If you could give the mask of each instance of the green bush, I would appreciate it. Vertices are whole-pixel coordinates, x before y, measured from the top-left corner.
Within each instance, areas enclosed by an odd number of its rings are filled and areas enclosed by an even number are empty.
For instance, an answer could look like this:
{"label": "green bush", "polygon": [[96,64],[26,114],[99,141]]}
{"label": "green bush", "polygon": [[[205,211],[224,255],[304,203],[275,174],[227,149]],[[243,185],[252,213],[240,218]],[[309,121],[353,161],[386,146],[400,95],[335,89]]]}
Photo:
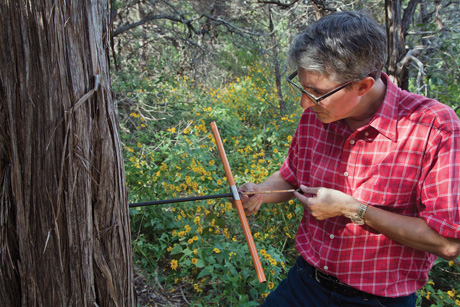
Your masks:
{"label": "green bush", "polygon": [[[131,90],[142,103],[137,105],[122,122],[122,133],[127,181],[131,202],[175,198],[193,195],[202,195],[228,193],[229,189],[209,124],[214,120],[218,126],[237,186],[247,181],[260,182],[273,172],[279,169],[285,155],[301,111],[297,104],[297,99],[293,96],[289,115],[281,115],[276,104],[276,90],[273,82],[262,77],[271,75],[266,66],[258,65],[249,69],[247,76],[218,88],[195,88],[187,77],[156,85],[147,78],[139,80],[138,87],[133,86]],[[131,209],[130,213],[133,238],[133,247],[136,264],[172,288],[179,285],[188,292],[188,298],[194,305],[225,304],[255,306],[273,289],[286,274],[295,257],[293,242],[302,212],[301,207],[293,201],[285,204],[265,206],[257,216],[249,218],[252,232],[268,281],[264,284],[259,284],[237,214],[228,199],[211,200]]]}

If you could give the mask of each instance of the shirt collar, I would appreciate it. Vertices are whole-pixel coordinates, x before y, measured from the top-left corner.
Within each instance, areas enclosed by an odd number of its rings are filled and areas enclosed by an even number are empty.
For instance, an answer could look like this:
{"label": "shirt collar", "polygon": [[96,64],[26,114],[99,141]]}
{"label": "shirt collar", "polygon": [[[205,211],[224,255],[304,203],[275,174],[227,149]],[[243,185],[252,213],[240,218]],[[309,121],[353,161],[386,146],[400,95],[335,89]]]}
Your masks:
{"label": "shirt collar", "polygon": [[[370,126],[395,143],[397,139],[398,103],[398,99],[400,90],[389,78],[383,71],[380,77],[386,86],[386,92],[384,100],[377,112],[374,115],[369,124],[359,129],[360,130],[365,130]],[[334,122],[330,124],[322,124],[325,129],[329,127],[341,134],[351,133],[350,129],[343,119],[342,121]]]}
{"label": "shirt collar", "polygon": [[369,126],[373,127],[383,135],[394,142],[398,141],[397,140],[397,132],[398,110],[399,107],[398,100],[400,89],[389,79],[388,75],[382,72],[381,79],[386,85],[386,92],[384,100],[379,109],[371,120]]}

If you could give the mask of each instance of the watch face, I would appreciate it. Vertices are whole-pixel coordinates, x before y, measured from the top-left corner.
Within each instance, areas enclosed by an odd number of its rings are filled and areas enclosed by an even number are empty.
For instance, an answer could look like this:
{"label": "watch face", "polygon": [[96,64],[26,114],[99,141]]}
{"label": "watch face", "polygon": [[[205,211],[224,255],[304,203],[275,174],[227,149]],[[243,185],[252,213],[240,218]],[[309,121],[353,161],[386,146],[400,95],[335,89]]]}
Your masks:
{"label": "watch face", "polygon": [[362,218],[358,216],[355,216],[351,218],[352,222],[358,225],[362,225],[364,224],[364,220]]}

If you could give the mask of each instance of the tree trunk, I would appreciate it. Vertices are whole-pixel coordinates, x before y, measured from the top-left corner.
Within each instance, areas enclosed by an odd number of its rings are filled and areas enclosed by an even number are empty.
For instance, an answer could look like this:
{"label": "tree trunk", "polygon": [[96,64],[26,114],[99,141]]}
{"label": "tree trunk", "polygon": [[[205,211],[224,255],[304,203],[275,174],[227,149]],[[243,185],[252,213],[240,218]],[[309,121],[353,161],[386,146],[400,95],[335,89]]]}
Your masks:
{"label": "tree trunk", "polygon": [[277,91],[277,95],[279,106],[280,111],[280,115],[283,116],[286,112],[286,108],[284,100],[282,93],[281,80],[281,76],[278,58],[278,41],[276,37],[276,34],[273,21],[272,9],[270,5],[268,9],[269,18],[269,22],[270,38],[272,46],[273,57],[275,74],[275,83]]}
{"label": "tree trunk", "polygon": [[387,39],[387,50],[388,54],[387,67],[387,73],[392,81],[401,88],[407,90],[409,85],[408,78],[409,80],[408,68],[409,60],[405,57],[407,52],[405,46],[405,42],[407,31],[415,13],[415,9],[421,0],[410,0],[404,13],[401,4],[402,0],[385,0],[385,10]]}
{"label": "tree trunk", "polygon": [[2,306],[133,306],[135,301],[127,195],[120,142],[112,97],[109,68],[108,0],[57,0],[53,1],[3,0],[0,4],[2,23],[0,27],[0,158],[0,301]]}

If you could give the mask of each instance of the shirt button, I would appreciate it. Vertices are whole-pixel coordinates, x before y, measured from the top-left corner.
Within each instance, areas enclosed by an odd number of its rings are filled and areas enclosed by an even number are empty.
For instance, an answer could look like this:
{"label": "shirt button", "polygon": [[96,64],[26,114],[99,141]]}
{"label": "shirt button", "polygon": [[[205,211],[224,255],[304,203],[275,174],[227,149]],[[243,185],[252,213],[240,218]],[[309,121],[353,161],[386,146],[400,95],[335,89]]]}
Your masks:
{"label": "shirt button", "polygon": [[328,266],[327,265],[323,267],[325,269],[323,270],[328,270]]}
{"label": "shirt button", "polygon": [[334,239],[334,235],[332,233],[330,236],[330,239]]}
{"label": "shirt button", "polygon": [[351,145],[354,145],[355,144],[355,140],[353,139],[351,139],[350,142]]}
{"label": "shirt button", "polygon": [[369,132],[366,131],[364,134],[366,137],[369,136]]}
{"label": "shirt button", "polygon": [[345,177],[348,177],[349,175],[349,173],[345,171],[344,174]]}

